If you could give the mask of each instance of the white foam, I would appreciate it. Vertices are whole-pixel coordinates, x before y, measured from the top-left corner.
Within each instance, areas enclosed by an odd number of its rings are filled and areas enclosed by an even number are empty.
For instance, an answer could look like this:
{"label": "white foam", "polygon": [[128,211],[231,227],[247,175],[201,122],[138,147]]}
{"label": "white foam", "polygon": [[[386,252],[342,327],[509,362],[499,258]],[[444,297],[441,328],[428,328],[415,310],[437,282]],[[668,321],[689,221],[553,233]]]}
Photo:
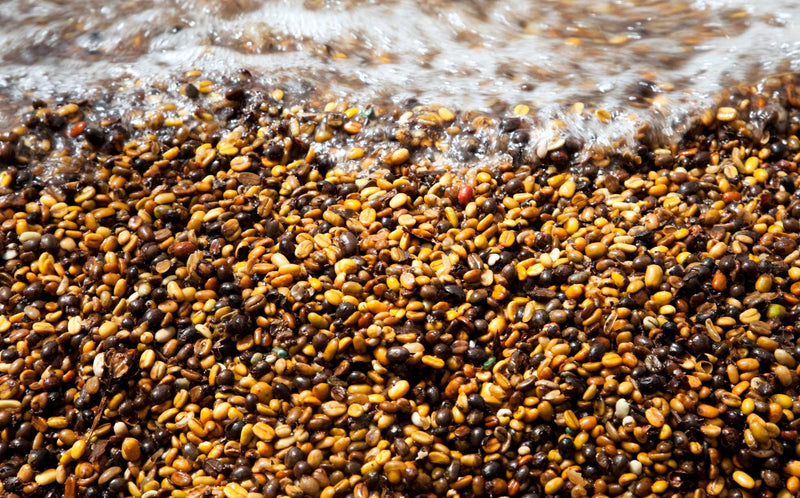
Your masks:
{"label": "white foam", "polygon": [[[529,105],[537,117],[559,115],[567,105],[579,101],[608,109],[625,109],[624,114],[665,125],[668,134],[670,126],[732,82],[750,79],[778,71],[800,69],[800,3],[787,0],[763,0],[755,6],[745,0],[647,1],[471,1],[398,0],[386,2],[211,1],[207,0],[112,2],[89,0],[78,4],[44,0],[24,0],[4,4],[0,44],[0,95],[10,100],[63,93],[78,93],[111,85],[122,87],[137,79],[168,81],[183,70],[198,69],[211,74],[230,75],[245,67],[267,83],[305,79],[360,103],[385,97],[401,102],[408,97],[458,108],[487,109],[498,100]],[[645,78],[676,87],[665,93],[657,107],[632,108],[628,100],[632,87]],[[583,135],[633,133],[626,120],[618,125],[586,130]],[[611,45],[606,41],[624,36],[627,41]],[[564,40],[571,35],[580,41],[578,47]],[[350,57],[343,59],[332,56],[341,50]],[[382,54],[390,56],[389,62],[378,62]],[[306,4],[323,4],[311,9]]]}

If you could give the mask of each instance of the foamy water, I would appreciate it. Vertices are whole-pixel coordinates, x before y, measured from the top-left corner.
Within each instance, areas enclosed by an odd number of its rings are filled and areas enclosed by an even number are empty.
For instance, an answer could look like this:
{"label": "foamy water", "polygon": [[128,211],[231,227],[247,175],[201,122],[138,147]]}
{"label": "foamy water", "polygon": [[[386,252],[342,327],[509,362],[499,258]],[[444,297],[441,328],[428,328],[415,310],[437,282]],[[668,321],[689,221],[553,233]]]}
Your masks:
{"label": "foamy water", "polygon": [[[119,90],[118,105],[124,105],[126,89],[145,83],[174,81],[176,76],[190,69],[225,78],[247,68],[263,84],[284,86],[291,90],[329,91],[358,104],[384,99],[402,105],[410,99],[462,109],[493,109],[525,103],[538,118],[568,117],[586,138],[602,140],[602,133],[630,134],[636,117],[660,126],[668,134],[696,108],[734,82],[753,80],[772,73],[800,69],[800,3],[787,0],[741,1],[529,1],[309,1],[258,2],[251,0],[215,2],[203,0],[129,2],[27,0],[0,2],[0,103],[0,124],[8,122],[17,109],[35,97],[72,96]],[[611,111],[616,119],[600,128],[591,120],[572,118],[564,111],[577,102]]]}

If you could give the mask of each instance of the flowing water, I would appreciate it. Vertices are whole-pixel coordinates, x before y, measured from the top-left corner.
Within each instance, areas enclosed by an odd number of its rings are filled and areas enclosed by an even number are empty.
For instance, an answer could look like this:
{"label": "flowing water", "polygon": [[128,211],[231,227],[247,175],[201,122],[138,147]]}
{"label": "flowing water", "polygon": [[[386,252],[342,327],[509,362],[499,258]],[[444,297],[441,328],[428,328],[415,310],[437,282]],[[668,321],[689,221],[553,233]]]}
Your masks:
{"label": "flowing water", "polygon": [[131,89],[150,84],[166,88],[187,70],[198,70],[211,77],[231,77],[246,69],[263,85],[280,86],[297,95],[318,95],[327,91],[360,105],[385,100],[401,106],[413,101],[446,105],[458,109],[505,111],[523,103],[534,117],[568,117],[567,108],[610,110],[612,124],[599,127],[585,120],[571,120],[572,132],[600,142],[631,131],[635,121],[647,120],[666,135],[680,133],[680,126],[693,111],[733,83],[800,68],[800,2],[785,0],[697,0],[596,1],[592,0],[487,1],[413,0],[377,1],[339,0],[259,2],[252,0],[103,1],[19,0],[0,2],[0,125],[7,125],[32,99],[65,96],[73,99],[111,93],[118,112],[138,103]]}

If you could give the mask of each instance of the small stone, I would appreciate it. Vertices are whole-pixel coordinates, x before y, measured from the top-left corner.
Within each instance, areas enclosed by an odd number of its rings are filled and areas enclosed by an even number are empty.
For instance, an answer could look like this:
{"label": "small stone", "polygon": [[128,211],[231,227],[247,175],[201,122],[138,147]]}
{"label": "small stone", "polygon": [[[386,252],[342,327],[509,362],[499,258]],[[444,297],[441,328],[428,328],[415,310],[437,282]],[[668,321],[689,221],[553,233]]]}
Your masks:
{"label": "small stone", "polygon": [[123,458],[128,461],[135,461],[139,460],[140,456],[140,445],[137,439],[130,437],[126,437],[123,441],[121,449]]}
{"label": "small stone", "polygon": [[736,109],[731,107],[720,107],[717,111],[717,120],[725,122],[732,121],[738,117],[738,113]]}
{"label": "small stone", "polygon": [[755,487],[755,482],[753,478],[748,474],[739,470],[734,471],[732,476],[735,482],[744,488],[751,489]]}
{"label": "small stone", "polygon": [[404,148],[400,148],[387,155],[384,160],[388,164],[392,166],[398,166],[404,163],[409,159],[410,155],[408,149]]}
{"label": "small stone", "polygon": [[585,254],[592,259],[598,259],[606,254],[607,248],[605,244],[601,243],[591,243],[586,246],[585,250]]}
{"label": "small stone", "polygon": [[630,406],[628,402],[623,398],[619,398],[615,405],[615,417],[621,419],[627,416],[630,412]]}
{"label": "small stone", "polygon": [[661,266],[657,265],[649,265],[646,270],[645,275],[645,285],[649,288],[654,288],[658,287],[661,283],[663,279],[663,270]]}
{"label": "small stone", "polygon": [[404,206],[409,202],[409,196],[403,193],[397,193],[390,201],[390,207],[394,209],[398,209]]}
{"label": "small stone", "polygon": [[467,185],[462,185],[458,192],[458,201],[460,205],[465,206],[472,200],[473,196],[473,190],[471,186]]}
{"label": "small stone", "polygon": [[188,258],[191,254],[197,250],[197,246],[192,242],[186,241],[177,243],[172,249],[173,254],[175,254],[175,257],[182,259]]}

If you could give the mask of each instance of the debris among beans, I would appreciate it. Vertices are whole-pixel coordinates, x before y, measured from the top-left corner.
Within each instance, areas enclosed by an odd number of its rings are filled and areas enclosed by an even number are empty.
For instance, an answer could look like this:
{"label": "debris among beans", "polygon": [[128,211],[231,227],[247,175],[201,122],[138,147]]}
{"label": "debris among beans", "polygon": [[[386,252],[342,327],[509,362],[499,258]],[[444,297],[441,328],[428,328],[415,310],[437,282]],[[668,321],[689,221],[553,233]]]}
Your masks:
{"label": "debris among beans", "polygon": [[800,492],[800,463],[797,323],[800,318],[800,201],[797,197],[800,115],[795,78],[786,76],[736,88],[716,108],[705,111],[678,145],[649,144],[644,126],[640,143],[584,155],[582,145],[558,136],[536,143],[530,119],[430,107],[358,109],[333,101],[291,105],[282,92],[244,83],[220,88],[196,75],[182,86],[181,99],[143,102],[142,111],[116,118],[90,102],[38,102],[16,127],[0,135],[0,340],[0,485],[5,496],[264,497],[422,495],[457,496],[684,496],[797,496]]}

